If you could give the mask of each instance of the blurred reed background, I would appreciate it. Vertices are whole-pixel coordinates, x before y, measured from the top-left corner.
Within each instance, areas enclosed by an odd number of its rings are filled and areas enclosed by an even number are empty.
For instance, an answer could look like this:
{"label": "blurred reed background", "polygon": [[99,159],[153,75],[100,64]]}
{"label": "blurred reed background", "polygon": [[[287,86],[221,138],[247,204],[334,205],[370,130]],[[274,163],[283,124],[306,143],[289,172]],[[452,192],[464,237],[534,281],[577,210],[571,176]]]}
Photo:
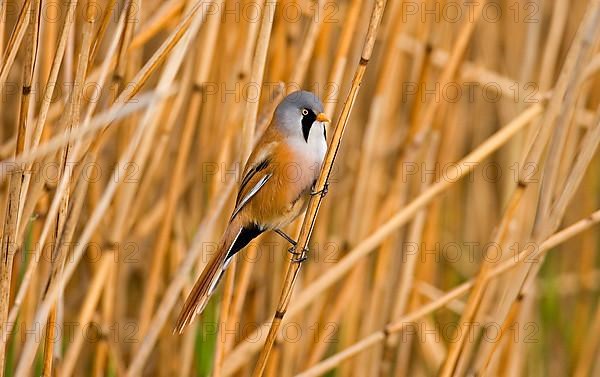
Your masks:
{"label": "blurred reed background", "polygon": [[[173,0],[83,1],[0,0],[0,86],[0,155],[2,242],[0,265],[0,321],[3,325],[0,369],[8,376],[132,376],[251,376],[277,305],[290,257],[285,243],[276,235],[266,233],[241,254],[204,314],[181,336],[172,335],[173,322],[187,293],[217,243],[232,210],[239,166],[284,94],[302,87],[320,95],[335,127],[358,65],[373,7],[382,0]],[[266,376],[422,376],[441,375],[536,376],[600,376],[600,337],[598,211],[600,116],[599,1],[538,0],[452,1],[388,0],[375,44],[312,235],[308,260],[304,263],[278,337],[265,367]],[[296,236],[302,221],[286,230]]]}

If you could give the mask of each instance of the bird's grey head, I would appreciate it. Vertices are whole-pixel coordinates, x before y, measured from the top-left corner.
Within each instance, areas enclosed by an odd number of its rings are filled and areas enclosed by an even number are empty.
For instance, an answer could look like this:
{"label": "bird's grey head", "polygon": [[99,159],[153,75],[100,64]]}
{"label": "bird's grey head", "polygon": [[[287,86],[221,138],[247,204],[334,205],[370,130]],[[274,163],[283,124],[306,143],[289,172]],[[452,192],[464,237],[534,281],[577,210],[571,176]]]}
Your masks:
{"label": "bird's grey head", "polygon": [[316,95],[307,91],[296,91],[286,96],[278,106],[275,111],[275,117],[277,125],[286,135],[293,137],[301,137],[308,143],[310,133],[313,128],[319,128],[317,131],[324,135],[324,127],[323,123],[328,121],[323,112],[323,105]]}

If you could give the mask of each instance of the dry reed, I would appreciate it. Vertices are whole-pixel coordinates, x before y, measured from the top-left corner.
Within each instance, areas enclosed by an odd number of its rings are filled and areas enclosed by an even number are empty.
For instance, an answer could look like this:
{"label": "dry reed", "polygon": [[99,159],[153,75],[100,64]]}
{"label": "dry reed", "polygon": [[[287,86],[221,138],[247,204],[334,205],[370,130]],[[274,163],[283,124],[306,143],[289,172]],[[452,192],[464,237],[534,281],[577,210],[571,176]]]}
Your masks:
{"label": "dry reed", "polygon": [[[439,2],[432,0],[95,0],[80,1],[0,0],[0,197],[2,230],[0,246],[0,376],[146,375],[286,376],[367,376],[560,375],[590,376],[600,373],[600,333],[598,208],[600,121],[600,0]],[[228,221],[240,170],[283,95],[301,87],[318,93],[333,124],[327,130],[330,148],[315,190],[329,192],[312,198],[304,218],[287,227],[309,259],[292,263],[284,240],[270,233],[264,234],[236,258],[204,313],[181,337],[171,333],[174,318]]]}

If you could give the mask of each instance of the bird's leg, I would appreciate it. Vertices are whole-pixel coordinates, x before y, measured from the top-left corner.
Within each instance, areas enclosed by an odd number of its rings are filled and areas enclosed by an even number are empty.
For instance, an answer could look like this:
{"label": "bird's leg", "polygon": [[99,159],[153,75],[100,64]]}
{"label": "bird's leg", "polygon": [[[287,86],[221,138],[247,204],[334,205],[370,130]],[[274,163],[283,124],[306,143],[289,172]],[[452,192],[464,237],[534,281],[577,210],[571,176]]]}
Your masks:
{"label": "bird's leg", "polygon": [[312,196],[317,195],[321,195],[321,197],[324,197],[328,192],[329,183],[327,182],[326,182],[323,187],[323,189],[318,191],[314,191],[314,187],[313,185],[313,190],[311,190],[311,194]]}
{"label": "bird's leg", "polygon": [[297,243],[288,235],[280,229],[277,228],[273,230],[275,231],[275,232],[287,241],[293,246],[295,247]]}
{"label": "bird's leg", "polygon": [[288,235],[280,229],[274,229],[275,232],[290,243],[292,246],[287,251],[293,255],[292,260],[294,262],[298,263],[302,262],[307,259],[308,248],[304,248],[304,252],[297,252],[296,250],[297,242],[295,241]]}

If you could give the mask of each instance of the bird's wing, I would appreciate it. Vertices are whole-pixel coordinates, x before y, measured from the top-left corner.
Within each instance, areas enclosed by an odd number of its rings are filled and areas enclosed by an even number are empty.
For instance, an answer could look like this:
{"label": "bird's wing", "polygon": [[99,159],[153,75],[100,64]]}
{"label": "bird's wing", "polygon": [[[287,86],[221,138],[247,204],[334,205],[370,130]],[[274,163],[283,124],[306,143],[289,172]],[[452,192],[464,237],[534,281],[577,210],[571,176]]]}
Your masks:
{"label": "bird's wing", "polygon": [[248,202],[265,184],[273,175],[271,166],[272,156],[272,152],[275,146],[275,142],[267,145],[261,149],[260,153],[253,153],[249,158],[239,190],[234,211],[231,217],[232,220]]}

